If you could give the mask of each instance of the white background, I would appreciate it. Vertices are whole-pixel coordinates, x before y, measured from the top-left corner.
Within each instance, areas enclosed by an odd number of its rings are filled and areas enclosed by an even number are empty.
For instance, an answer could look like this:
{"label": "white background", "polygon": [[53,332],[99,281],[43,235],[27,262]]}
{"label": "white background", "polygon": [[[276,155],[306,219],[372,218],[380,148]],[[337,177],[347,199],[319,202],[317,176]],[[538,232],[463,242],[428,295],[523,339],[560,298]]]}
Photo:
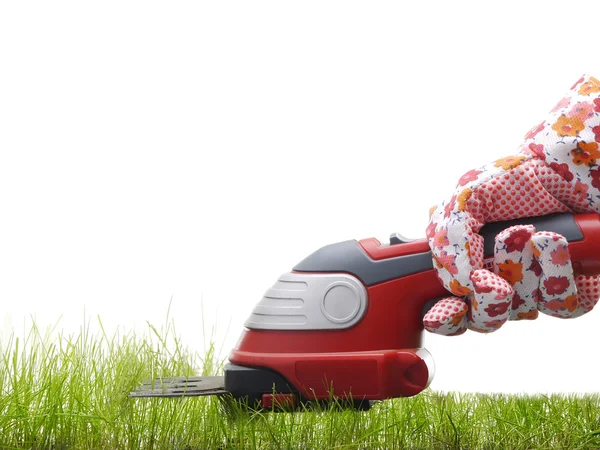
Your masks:
{"label": "white background", "polygon": [[[208,334],[215,327],[215,340],[227,355],[252,308],[277,278],[318,247],[342,240],[375,236],[384,241],[393,230],[412,237],[423,237],[429,207],[450,195],[459,177],[468,170],[514,152],[526,131],[535,126],[583,73],[600,74],[597,43],[600,3],[531,1],[512,6],[505,2],[309,2],[2,2],[0,10],[0,326],[21,330],[30,315],[41,325],[59,322],[62,328],[76,332],[85,320],[101,316],[108,329],[144,330],[146,322],[163,324],[172,297],[171,315],[185,344],[202,352],[202,306]],[[426,335],[426,345],[438,363],[433,388],[443,390],[520,392],[597,391],[599,310],[572,322],[543,317],[535,322],[510,322],[494,335],[469,334],[452,338]]]}

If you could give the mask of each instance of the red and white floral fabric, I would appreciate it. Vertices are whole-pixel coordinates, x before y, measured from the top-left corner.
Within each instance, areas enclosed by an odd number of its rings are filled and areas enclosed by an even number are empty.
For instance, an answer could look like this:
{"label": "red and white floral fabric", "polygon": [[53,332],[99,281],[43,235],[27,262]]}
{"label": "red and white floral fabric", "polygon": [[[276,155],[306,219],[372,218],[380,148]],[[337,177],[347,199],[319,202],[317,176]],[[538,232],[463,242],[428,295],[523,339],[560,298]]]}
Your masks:
{"label": "red and white floral fabric", "polygon": [[516,154],[472,170],[462,176],[452,197],[431,209],[427,234],[438,277],[445,287],[456,296],[439,300],[424,318],[425,329],[439,334],[456,335],[464,333],[467,328],[482,332],[493,332],[508,320],[536,319],[538,311],[561,318],[579,317],[592,309],[600,296],[600,277],[573,276],[567,242],[563,237],[554,233],[538,232],[530,225],[512,227],[497,235],[493,271],[483,269],[483,238],[477,233],[485,223],[563,212],[600,212],[600,149],[600,80],[584,74],[550,112],[546,119],[530,131]]}

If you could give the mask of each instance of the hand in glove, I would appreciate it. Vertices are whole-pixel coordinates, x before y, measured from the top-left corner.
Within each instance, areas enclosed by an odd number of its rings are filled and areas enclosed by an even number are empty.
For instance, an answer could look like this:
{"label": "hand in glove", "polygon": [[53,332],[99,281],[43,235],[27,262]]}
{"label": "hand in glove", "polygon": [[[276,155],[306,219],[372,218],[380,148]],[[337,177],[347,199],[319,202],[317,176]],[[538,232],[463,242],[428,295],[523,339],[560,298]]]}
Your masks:
{"label": "hand in glove", "polygon": [[574,276],[565,238],[553,233],[537,233],[533,226],[512,227],[497,235],[492,273],[483,266],[483,238],[477,233],[487,223],[561,212],[583,213],[600,211],[600,168],[596,163],[600,158],[600,80],[584,75],[551,111],[547,119],[531,130],[516,155],[507,157],[466,173],[460,178],[454,196],[432,209],[427,234],[438,278],[454,296],[440,300],[424,317],[425,329],[439,334],[452,335],[462,334],[467,328],[482,332],[493,332],[508,320],[535,319],[540,311],[560,318],[578,317],[592,309],[599,297],[600,277]]}

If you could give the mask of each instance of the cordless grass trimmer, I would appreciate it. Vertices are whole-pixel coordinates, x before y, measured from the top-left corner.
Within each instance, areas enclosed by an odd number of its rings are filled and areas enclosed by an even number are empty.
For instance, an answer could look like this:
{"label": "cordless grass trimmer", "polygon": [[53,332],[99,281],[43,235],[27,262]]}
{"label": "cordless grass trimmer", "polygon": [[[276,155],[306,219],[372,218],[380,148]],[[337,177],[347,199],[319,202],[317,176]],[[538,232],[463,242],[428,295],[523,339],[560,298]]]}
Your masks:
{"label": "cordless grass trimmer", "polygon": [[[227,394],[265,408],[278,405],[292,407],[306,402],[336,399],[351,400],[350,405],[366,407],[369,401],[417,395],[430,385],[434,374],[434,363],[430,354],[423,346],[423,316],[436,301],[449,295],[437,279],[432,264],[432,256],[426,239],[408,240],[396,233],[384,245],[374,238],[341,242],[321,248],[296,265],[291,272],[283,274],[264,295],[247,320],[238,343],[231,352],[223,376],[178,378],[148,381],[131,393],[129,397],[172,397]],[[574,273],[588,275],[600,275],[600,216],[596,214],[556,214],[545,216],[490,223],[479,231],[484,238],[484,256],[493,256],[495,235],[515,224],[533,224],[538,231],[553,231],[567,238]]]}

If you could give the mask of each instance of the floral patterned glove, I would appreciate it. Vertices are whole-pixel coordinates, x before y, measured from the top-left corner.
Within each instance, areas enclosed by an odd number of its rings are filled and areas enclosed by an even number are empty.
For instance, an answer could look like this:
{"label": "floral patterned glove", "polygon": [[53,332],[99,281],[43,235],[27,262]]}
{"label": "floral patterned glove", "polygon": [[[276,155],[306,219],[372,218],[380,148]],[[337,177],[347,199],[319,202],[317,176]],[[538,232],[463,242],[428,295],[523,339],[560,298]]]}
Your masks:
{"label": "floral patterned glove", "polygon": [[558,317],[577,317],[591,310],[599,298],[600,277],[574,276],[565,238],[553,233],[537,233],[532,225],[512,227],[497,235],[492,271],[483,268],[483,238],[477,233],[487,223],[561,212],[583,213],[600,212],[600,167],[595,163],[600,157],[600,81],[585,74],[551,111],[546,119],[528,133],[517,154],[468,172],[461,177],[454,195],[448,200],[432,209],[427,233],[438,277],[444,286],[457,297],[448,297],[437,302],[424,318],[425,329],[439,334],[452,335],[462,334],[467,328],[482,332],[493,332],[508,320],[535,319],[539,311]]}

